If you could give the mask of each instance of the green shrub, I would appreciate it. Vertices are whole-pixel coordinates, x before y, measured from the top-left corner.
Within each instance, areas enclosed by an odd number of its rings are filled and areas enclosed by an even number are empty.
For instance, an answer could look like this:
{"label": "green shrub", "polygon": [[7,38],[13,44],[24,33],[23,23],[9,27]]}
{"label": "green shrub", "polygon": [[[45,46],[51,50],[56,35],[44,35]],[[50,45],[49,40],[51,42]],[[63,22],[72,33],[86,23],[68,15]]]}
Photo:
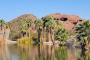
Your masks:
{"label": "green shrub", "polygon": [[24,38],[17,39],[18,44],[27,44],[34,43],[36,42],[32,40],[34,39],[28,37],[24,37]]}
{"label": "green shrub", "polygon": [[14,30],[11,30],[10,32],[9,39],[13,40],[16,39],[21,38],[21,36],[19,32]]}

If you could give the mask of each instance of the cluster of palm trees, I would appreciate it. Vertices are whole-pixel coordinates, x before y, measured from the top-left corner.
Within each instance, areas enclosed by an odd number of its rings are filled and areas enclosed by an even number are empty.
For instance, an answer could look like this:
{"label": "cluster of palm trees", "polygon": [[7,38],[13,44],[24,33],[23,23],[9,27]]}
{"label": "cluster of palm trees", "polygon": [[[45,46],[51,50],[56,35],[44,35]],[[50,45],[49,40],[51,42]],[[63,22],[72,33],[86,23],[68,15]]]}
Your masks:
{"label": "cluster of palm trees", "polygon": [[[38,20],[35,24],[36,27],[38,32],[38,40],[40,43],[40,38],[41,36],[41,41],[44,42],[46,38],[47,43],[48,42],[50,41],[54,42],[55,44],[54,40],[55,36],[55,33],[58,29],[59,28],[63,26],[62,23],[58,22],[60,21],[54,20],[54,18],[48,15],[46,16],[45,16],[43,20]],[[45,36],[45,34],[46,34],[46,35]]]}
{"label": "cluster of palm trees", "polygon": [[1,31],[3,27],[7,29],[10,29],[11,25],[11,23],[7,22],[5,22],[2,18],[0,21],[0,25],[1,29]]}
{"label": "cluster of palm trees", "polygon": [[[38,36],[38,42],[44,42],[46,40],[48,42],[53,41],[51,42],[55,43],[54,40],[54,38],[59,38],[58,37],[56,33],[57,32],[58,34],[58,27],[59,29],[63,28],[63,24],[57,20],[54,20],[54,18],[48,15],[44,17],[44,19],[36,21],[35,24],[36,30],[37,28]],[[27,19],[21,20],[19,24],[19,26],[21,33],[24,33],[20,35],[27,37],[28,34],[26,33],[29,33],[29,37],[30,37],[30,33],[31,27],[33,23],[33,20],[31,19],[28,20]],[[66,31],[64,28],[62,32],[61,30],[62,33],[60,34],[65,33],[66,33]],[[62,36],[59,36],[60,38],[65,40]],[[65,34],[62,35],[65,36],[66,39],[67,39]],[[60,32],[60,31],[59,30],[59,32]],[[57,39],[57,40],[58,40],[59,39]]]}
{"label": "cluster of palm trees", "polygon": [[31,25],[33,24],[33,20],[31,19],[26,20],[28,19],[26,19],[24,19],[20,21],[19,24],[19,28],[21,32],[21,37],[25,37],[29,36],[30,38],[30,33]]}

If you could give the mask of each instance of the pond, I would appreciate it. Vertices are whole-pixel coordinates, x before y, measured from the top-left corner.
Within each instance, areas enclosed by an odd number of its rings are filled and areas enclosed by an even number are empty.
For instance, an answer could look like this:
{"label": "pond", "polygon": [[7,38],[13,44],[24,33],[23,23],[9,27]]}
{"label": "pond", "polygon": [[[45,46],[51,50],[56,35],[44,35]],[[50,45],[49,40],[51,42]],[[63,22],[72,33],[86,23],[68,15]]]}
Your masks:
{"label": "pond", "polygon": [[81,51],[81,49],[77,49],[73,48],[69,47],[71,48],[67,47],[69,48],[62,46],[63,47],[58,46],[48,45],[39,45],[33,44],[35,45],[31,44],[33,45],[24,45],[20,44],[20,45],[15,44],[11,44],[9,45],[0,45],[0,60],[90,60],[90,52],[88,51]]}

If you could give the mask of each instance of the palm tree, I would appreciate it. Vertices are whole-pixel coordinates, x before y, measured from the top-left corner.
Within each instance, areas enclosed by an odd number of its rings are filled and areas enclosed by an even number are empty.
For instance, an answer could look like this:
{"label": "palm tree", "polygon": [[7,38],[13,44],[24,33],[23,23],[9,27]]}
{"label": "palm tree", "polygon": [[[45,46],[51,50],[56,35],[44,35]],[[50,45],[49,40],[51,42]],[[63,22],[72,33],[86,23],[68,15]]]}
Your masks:
{"label": "palm tree", "polygon": [[77,31],[77,37],[76,35],[77,41],[81,44],[81,48],[84,49],[85,49],[86,44],[90,43],[90,20],[86,20],[88,21],[84,21],[83,23],[79,24],[79,26],[75,27],[76,33]]}
{"label": "palm tree", "polygon": [[28,25],[27,26],[27,21],[28,20],[24,19],[20,21],[19,24],[19,28],[21,32],[21,36],[23,37],[23,35],[26,35],[25,37],[27,37]]}
{"label": "palm tree", "polygon": [[56,21],[56,26],[57,24],[56,28],[64,27],[63,26],[63,24],[57,20]]}
{"label": "palm tree", "polygon": [[11,27],[11,23],[7,22],[5,23],[6,27],[6,28],[10,28]]}
{"label": "palm tree", "polygon": [[46,27],[48,27],[49,31],[50,36],[51,34],[51,39],[54,43],[54,30],[56,26],[56,23],[54,19],[51,20],[46,23]]}
{"label": "palm tree", "polygon": [[[43,22],[40,20],[38,20],[35,24],[36,29],[37,27],[38,35],[38,42],[40,42],[40,39],[43,27]],[[42,41],[44,41],[43,39]]]}
{"label": "palm tree", "polygon": [[45,17],[44,17],[43,21],[44,21],[43,25],[45,29],[46,26],[47,37],[47,41],[50,41],[50,29],[52,25],[52,20],[53,22],[54,18],[48,15]]}
{"label": "palm tree", "polygon": [[5,22],[2,18],[2,20],[0,20],[0,24],[5,24]]}
{"label": "palm tree", "polygon": [[2,28],[5,23],[6,22],[2,19],[3,20],[0,20],[1,29],[2,31]]}
{"label": "palm tree", "polygon": [[30,36],[30,30],[33,23],[33,21],[34,20],[31,19],[27,20],[27,22],[29,29],[29,38]]}
{"label": "palm tree", "polygon": [[66,43],[66,41],[68,38],[68,31],[67,30],[63,28],[59,28],[57,32],[56,33],[55,40],[57,40],[61,42],[62,45],[65,41]]}

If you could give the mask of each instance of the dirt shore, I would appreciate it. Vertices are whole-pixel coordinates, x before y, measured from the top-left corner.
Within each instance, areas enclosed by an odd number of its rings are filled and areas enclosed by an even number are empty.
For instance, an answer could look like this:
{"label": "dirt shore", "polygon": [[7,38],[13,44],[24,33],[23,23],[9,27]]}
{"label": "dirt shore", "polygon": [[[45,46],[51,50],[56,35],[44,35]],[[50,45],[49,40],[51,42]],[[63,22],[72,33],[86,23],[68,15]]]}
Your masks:
{"label": "dirt shore", "polygon": [[6,44],[17,44],[17,41],[8,40],[7,39]]}

